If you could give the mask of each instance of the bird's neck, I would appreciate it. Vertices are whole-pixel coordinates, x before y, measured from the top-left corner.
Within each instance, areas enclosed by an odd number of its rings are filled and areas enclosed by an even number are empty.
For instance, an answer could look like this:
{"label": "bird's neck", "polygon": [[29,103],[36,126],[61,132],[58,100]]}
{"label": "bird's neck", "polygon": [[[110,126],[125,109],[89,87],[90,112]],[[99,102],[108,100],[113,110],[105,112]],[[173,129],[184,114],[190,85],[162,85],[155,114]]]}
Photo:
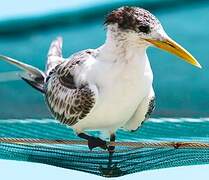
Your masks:
{"label": "bird's neck", "polygon": [[107,34],[106,40],[103,46],[100,47],[100,54],[101,60],[107,61],[111,61],[121,63],[130,63],[133,61],[138,61],[140,60],[142,65],[143,64],[147,62],[148,60],[146,53],[147,46],[141,46],[138,44],[132,41],[131,41],[126,37],[121,34],[117,34],[117,32],[108,31]]}

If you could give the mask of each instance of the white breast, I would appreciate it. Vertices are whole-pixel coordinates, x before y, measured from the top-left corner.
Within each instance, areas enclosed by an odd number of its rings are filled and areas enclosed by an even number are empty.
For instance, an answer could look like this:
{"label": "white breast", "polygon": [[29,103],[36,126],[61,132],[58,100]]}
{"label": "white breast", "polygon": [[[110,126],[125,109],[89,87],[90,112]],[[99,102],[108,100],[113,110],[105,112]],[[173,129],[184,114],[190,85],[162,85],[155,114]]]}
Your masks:
{"label": "white breast", "polygon": [[139,104],[147,94],[152,84],[152,73],[149,62],[145,53],[145,55],[142,59],[138,59],[138,56],[128,62],[116,62],[99,61],[93,65],[91,70],[88,74],[88,79],[91,79],[99,87],[98,98],[95,106],[88,116],[73,127],[77,130],[83,130],[87,129],[92,130],[98,130],[111,131],[113,132],[117,129],[123,126],[131,117],[134,113],[136,109]]}
{"label": "white breast", "polygon": [[99,68],[95,68],[97,72],[93,75],[93,73],[89,75],[96,80],[99,90],[98,98],[95,106],[88,116],[73,127],[77,130],[86,130],[84,129],[93,130],[113,131],[112,132],[121,127],[129,120],[136,110],[137,107],[142,100],[147,94],[152,84],[152,72],[148,60],[144,60],[141,62],[138,60],[131,63],[125,64],[109,64],[111,63],[98,64],[95,66],[100,65],[100,72],[98,72]]}

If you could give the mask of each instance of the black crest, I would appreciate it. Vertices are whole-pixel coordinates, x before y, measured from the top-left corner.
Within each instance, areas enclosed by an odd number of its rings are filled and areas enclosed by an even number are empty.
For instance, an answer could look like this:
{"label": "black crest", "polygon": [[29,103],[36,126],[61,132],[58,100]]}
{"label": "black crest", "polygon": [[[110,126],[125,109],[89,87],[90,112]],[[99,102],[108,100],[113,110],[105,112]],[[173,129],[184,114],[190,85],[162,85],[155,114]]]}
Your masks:
{"label": "black crest", "polygon": [[124,6],[126,7],[122,7],[111,12],[106,18],[105,23],[106,25],[113,24],[117,23],[119,28],[124,29],[130,29],[138,32],[149,33],[152,28],[157,24],[160,22],[148,11],[141,8],[135,7],[130,7]]}

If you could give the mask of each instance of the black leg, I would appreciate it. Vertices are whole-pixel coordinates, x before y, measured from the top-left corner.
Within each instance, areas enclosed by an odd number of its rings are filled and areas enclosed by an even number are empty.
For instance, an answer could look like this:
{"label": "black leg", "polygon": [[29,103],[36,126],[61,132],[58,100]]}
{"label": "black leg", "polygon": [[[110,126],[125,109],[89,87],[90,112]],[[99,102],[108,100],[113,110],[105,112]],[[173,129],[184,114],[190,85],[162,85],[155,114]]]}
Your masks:
{"label": "black leg", "polygon": [[[100,166],[100,172],[101,172],[103,176],[110,177],[117,177],[121,175],[123,175],[124,172],[122,170],[121,171],[119,167],[117,167],[117,163],[113,163],[112,160],[115,148],[115,146],[109,146],[108,149],[109,152],[108,163],[106,167]],[[115,134],[111,134],[110,138],[110,142],[114,142],[116,138],[115,139]]]}
{"label": "black leg", "polygon": [[[109,146],[108,148],[109,154],[109,158],[108,167],[111,167],[112,163],[112,159],[115,147],[116,146]],[[111,134],[110,137],[110,142],[115,142],[115,141],[116,137],[115,139],[115,134]]]}
{"label": "black leg", "polygon": [[105,150],[107,149],[107,142],[97,137],[91,136],[84,133],[80,133],[77,135],[81,138],[88,140],[88,146],[91,151],[93,148],[99,147]]}
{"label": "black leg", "polygon": [[[115,142],[116,136],[115,138],[115,134],[111,134],[110,137],[110,142]],[[109,152],[114,152],[115,146],[109,146],[108,148]]]}

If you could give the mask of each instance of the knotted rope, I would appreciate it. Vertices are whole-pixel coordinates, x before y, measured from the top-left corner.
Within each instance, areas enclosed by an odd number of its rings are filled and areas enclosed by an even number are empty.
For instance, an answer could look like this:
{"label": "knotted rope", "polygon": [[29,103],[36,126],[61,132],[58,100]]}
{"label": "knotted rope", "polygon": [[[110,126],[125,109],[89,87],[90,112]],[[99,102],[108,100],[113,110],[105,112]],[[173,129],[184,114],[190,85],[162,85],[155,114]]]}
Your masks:
{"label": "knotted rope", "polygon": [[[197,142],[165,142],[161,141],[159,142],[108,142],[108,145],[115,146],[127,147],[140,148],[166,148],[170,147],[179,148],[209,148],[209,143]],[[87,141],[79,140],[74,140],[54,139],[45,139],[27,138],[0,138],[0,143],[13,143],[17,144],[21,143],[28,144],[59,144],[74,145],[72,144],[79,145],[87,145]]]}

